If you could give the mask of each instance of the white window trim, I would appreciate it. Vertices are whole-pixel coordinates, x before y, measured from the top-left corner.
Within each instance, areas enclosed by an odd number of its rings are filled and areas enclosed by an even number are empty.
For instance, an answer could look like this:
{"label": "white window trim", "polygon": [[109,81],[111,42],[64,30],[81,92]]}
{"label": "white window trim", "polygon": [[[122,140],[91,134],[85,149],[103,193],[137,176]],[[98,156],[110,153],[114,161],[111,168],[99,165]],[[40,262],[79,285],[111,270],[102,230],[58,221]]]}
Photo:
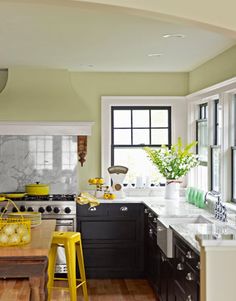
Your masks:
{"label": "white window trim", "polygon": [[[229,129],[229,128],[233,126],[232,113],[232,97],[236,92],[236,77],[231,79],[220,83],[197,92],[186,96],[186,98],[188,101],[188,142],[196,138],[195,135],[196,131],[195,126],[195,122],[197,118],[196,113],[196,109],[199,104],[203,103],[208,102],[209,106],[209,115],[208,120],[209,128],[208,137],[209,145],[211,145],[213,141],[213,127],[212,108],[213,104],[212,100],[218,98],[219,102],[222,106],[222,129],[223,127],[221,150],[221,164],[222,198],[225,202],[231,199],[231,164],[230,160],[231,154],[231,147],[233,143],[232,138],[232,134]],[[196,170],[189,173],[189,185],[194,185],[194,181]],[[208,167],[210,171],[210,167],[210,160],[208,160]],[[209,157],[210,155],[210,148],[209,150]],[[208,173],[208,174],[210,178],[210,173]],[[210,186],[210,180],[209,183]]]}
{"label": "white window trim", "polygon": [[[177,96],[102,96],[101,99],[101,174],[107,184],[110,181],[107,169],[110,165],[111,159],[111,107],[114,106],[169,106],[171,107],[172,120],[171,127],[171,139],[172,143],[176,143],[179,133],[176,132],[176,124],[178,121],[175,116],[177,109],[178,102],[183,102],[186,106],[186,98]],[[186,132],[185,137],[187,140]]]}

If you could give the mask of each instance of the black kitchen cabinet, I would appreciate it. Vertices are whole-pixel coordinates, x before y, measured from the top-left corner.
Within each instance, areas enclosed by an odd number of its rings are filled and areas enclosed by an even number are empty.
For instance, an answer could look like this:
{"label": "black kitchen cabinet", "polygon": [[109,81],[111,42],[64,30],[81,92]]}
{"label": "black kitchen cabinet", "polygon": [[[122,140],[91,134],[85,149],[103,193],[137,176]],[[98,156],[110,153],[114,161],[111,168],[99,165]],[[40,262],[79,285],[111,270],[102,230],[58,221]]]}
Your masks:
{"label": "black kitchen cabinet", "polygon": [[166,257],[158,246],[157,243],[157,237],[158,233],[156,219],[157,221],[157,215],[149,209],[145,207],[144,213],[145,211],[145,268],[146,276],[154,290],[155,294],[160,301],[175,301],[174,297],[173,282],[173,267],[172,260]]}
{"label": "black kitchen cabinet", "polygon": [[174,268],[174,295],[176,301],[200,301],[199,293],[200,283],[199,285],[200,279],[199,271],[200,267],[200,256],[191,248],[176,234],[174,236],[174,245],[175,261]]}
{"label": "black kitchen cabinet", "polygon": [[160,275],[161,273],[160,282],[160,286],[159,299],[162,301],[175,301],[174,290],[173,280],[174,281],[173,275],[174,269],[173,260],[168,258],[161,252],[161,268]]}
{"label": "black kitchen cabinet", "polygon": [[122,203],[108,204],[103,203],[98,206],[91,208],[87,205],[77,205],[77,231],[81,232],[82,237],[84,257],[86,272],[88,278],[112,278],[143,277],[144,273],[144,206],[141,204]]}
{"label": "black kitchen cabinet", "polygon": [[157,217],[152,211],[147,208],[146,207],[144,211],[145,213],[145,270],[146,276],[154,290],[156,295],[160,295],[160,288],[161,268],[161,253],[159,248],[157,245],[157,236],[156,221]]}

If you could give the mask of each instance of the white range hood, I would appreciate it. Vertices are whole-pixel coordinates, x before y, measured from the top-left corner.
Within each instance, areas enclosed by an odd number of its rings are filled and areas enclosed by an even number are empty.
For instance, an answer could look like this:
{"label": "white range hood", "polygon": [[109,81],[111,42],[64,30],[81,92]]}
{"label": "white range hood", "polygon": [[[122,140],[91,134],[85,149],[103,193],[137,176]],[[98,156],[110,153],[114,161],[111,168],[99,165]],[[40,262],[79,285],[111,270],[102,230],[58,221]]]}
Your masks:
{"label": "white range hood", "polygon": [[6,85],[0,95],[0,124],[0,135],[64,135],[87,136],[91,135],[91,129],[94,122],[80,121],[83,116],[79,113],[87,111],[85,99],[81,99],[72,86],[70,74],[67,70],[58,70],[41,68],[12,67],[8,69],[8,77]]}

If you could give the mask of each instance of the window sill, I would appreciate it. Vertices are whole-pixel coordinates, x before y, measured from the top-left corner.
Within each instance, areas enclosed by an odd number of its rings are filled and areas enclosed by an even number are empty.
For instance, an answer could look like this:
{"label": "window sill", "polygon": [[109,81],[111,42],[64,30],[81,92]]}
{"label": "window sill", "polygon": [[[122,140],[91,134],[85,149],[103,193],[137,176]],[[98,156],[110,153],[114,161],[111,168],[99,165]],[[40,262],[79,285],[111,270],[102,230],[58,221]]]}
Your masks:
{"label": "window sill", "polygon": [[[124,188],[124,191],[126,195],[126,196],[130,197],[129,196],[133,197],[134,196],[164,196],[165,191],[165,187],[154,187],[149,188]],[[185,188],[180,188],[180,196],[185,196]]]}

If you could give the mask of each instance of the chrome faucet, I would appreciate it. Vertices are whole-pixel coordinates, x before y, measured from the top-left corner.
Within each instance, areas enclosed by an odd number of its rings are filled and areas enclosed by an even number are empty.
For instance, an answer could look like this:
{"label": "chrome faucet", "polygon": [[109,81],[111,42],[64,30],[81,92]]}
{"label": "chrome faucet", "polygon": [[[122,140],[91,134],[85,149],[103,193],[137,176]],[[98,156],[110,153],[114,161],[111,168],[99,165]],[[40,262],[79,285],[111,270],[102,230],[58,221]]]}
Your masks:
{"label": "chrome faucet", "polygon": [[227,222],[227,209],[223,203],[222,202],[221,197],[221,193],[213,190],[212,191],[208,191],[205,196],[205,203],[207,203],[207,196],[208,194],[212,196],[217,198],[217,203],[216,201],[214,211],[215,217],[215,218],[223,222]]}

